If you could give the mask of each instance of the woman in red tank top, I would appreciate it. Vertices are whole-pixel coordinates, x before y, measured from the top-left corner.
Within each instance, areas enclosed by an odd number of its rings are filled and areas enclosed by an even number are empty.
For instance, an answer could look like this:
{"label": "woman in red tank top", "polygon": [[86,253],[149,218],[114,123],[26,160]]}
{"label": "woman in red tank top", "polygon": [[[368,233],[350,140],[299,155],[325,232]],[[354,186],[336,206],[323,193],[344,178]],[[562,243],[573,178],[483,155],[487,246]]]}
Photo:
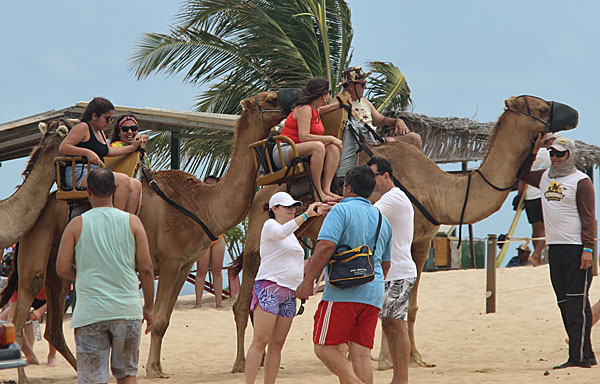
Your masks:
{"label": "woman in red tank top", "polygon": [[[341,198],[331,192],[331,185],[339,163],[342,141],[336,137],[328,135],[323,135],[324,129],[318,110],[327,103],[331,93],[328,80],[321,77],[315,77],[309,81],[302,90],[294,108],[287,118],[281,135],[290,137],[295,143],[299,156],[303,157],[310,156],[310,171],[319,194],[324,201]],[[284,152],[286,163],[290,161],[294,153],[289,149]],[[274,151],[274,155],[278,156],[278,151]]]}

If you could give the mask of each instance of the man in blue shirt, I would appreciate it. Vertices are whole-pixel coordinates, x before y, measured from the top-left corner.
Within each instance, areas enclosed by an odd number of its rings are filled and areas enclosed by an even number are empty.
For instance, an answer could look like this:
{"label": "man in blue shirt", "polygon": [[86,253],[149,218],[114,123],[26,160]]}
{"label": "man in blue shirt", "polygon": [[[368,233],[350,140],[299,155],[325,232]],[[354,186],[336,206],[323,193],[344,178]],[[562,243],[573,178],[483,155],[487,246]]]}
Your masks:
{"label": "man in blue shirt", "polygon": [[[390,266],[392,229],[387,219],[382,216],[382,223],[374,255],[374,268],[375,278],[368,283],[344,289],[336,288],[328,283],[327,278],[324,293],[314,318],[313,340],[316,355],[343,383],[373,383],[373,377],[370,358],[378,316],[384,300],[384,276]],[[328,263],[333,253],[339,245],[344,244],[354,248],[366,244],[373,250],[379,216],[379,212],[367,199],[371,194],[375,186],[375,175],[368,165],[354,167],[346,173],[342,200],[332,208],[323,223],[309,269],[303,281],[297,288],[297,298],[305,299],[312,294],[314,280]],[[345,357],[346,345],[351,357],[351,362]]]}

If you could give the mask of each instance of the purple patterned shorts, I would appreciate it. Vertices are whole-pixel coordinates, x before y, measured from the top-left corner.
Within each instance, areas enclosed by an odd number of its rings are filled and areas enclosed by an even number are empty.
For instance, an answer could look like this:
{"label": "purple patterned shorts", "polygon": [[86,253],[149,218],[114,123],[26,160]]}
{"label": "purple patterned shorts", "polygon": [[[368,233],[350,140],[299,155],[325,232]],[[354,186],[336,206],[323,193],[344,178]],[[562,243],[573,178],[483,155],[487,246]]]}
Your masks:
{"label": "purple patterned shorts", "polygon": [[259,303],[262,310],[275,315],[288,318],[294,318],[296,311],[296,298],[295,291],[288,288],[277,285],[276,283],[268,280],[257,280],[254,285],[254,288],[252,294],[252,299],[250,307],[250,311],[253,311],[257,303]]}

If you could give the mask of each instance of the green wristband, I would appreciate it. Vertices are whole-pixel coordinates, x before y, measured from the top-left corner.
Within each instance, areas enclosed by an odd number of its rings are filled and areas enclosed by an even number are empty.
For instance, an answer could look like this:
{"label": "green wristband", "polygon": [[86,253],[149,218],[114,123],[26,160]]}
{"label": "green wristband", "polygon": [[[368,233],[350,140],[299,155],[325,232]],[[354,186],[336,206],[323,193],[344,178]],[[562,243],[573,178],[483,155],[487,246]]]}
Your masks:
{"label": "green wristband", "polygon": [[583,248],[584,253],[585,252],[588,252],[592,254],[593,254],[593,249],[587,248]]}

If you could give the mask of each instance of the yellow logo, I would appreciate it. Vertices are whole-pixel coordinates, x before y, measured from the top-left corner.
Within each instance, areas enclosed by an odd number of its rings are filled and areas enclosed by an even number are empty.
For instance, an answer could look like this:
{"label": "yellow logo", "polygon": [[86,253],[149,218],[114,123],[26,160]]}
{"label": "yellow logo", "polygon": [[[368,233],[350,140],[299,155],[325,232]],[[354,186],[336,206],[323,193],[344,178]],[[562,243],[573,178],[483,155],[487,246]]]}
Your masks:
{"label": "yellow logo", "polygon": [[549,186],[547,190],[544,194],[546,200],[551,201],[559,201],[563,199],[564,198],[564,194],[562,193],[562,189],[560,185],[556,182],[554,180]]}

